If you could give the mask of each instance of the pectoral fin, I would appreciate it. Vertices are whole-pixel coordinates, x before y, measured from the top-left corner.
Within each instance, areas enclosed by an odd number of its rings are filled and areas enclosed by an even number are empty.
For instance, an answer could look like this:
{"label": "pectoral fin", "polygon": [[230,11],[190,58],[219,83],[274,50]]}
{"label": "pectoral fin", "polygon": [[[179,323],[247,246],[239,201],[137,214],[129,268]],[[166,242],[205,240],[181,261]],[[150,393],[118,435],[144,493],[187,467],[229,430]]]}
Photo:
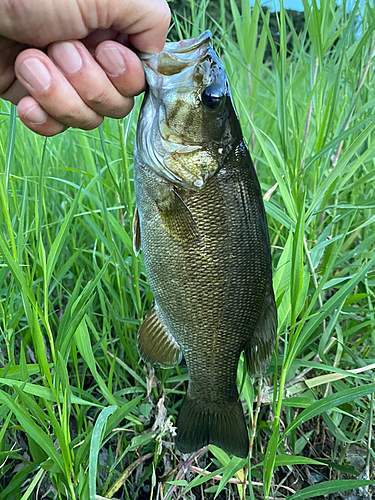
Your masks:
{"label": "pectoral fin", "polygon": [[140,250],[141,242],[140,225],[138,207],[136,206],[133,219],[133,249],[136,256],[137,256]]}
{"label": "pectoral fin", "polygon": [[202,239],[197,224],[190,210],[177,191],[172,190],[168,199],[158,202],[157,203],[160,215],[165,226],[170,235],[176,239],[183,241],[189,240],[197,243],[201,243]]}
{"label": "pectoral fin", "polygon": [[170,333],[169,333],[161,320],[155,307],[151,309],[141,327],[138,334],[138,350],[140,355],[145,362],[149,364],[159,364],[163,367],[169,368],[177,365],[181,361],[182,354],[179,346]]}
{"label": "pectoral fin", "polygon": [[248,372],[250,376],[259,376],[264,373],[268,366],[274,350],[277,333],[277,311],[272,286],[270,285],[265,297],[261,314],[256,327],[245,347],[244,352],[246,359]]}

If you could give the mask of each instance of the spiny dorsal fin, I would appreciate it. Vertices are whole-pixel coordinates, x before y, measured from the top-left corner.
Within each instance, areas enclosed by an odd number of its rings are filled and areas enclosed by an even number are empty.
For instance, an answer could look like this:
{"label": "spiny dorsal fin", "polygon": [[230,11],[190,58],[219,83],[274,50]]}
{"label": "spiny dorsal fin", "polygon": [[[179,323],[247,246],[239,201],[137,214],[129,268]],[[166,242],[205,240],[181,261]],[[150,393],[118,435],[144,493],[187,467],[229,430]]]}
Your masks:
{"label": "spiny dorsal fin", "polygon": [[137,256],[140,250],[141,242],[140,225],[138,207],[136,206],[133,219],[133,248],[135,255],[136,256]]}
{"label": "spiny dorsal fin", "polygon": [[180,362],[182,354],[179,346],[170,333],[169,333],[161,320],[155,307],[153,307],[148,314],[139,331],[138,336],[138,350],[141,357],[147,364],[159,364],[163,367],[171,367],[175,366]]}
{"label": "spiny dorsal fin", "polygon": [[190,210],[184,201],[178,193],[177,190],[172,190],[170,195],[167,200],[157,203],[160,215],[167,230],[171,236],[180,241],[193,241],[200,243],[202,240],[197,224]]}

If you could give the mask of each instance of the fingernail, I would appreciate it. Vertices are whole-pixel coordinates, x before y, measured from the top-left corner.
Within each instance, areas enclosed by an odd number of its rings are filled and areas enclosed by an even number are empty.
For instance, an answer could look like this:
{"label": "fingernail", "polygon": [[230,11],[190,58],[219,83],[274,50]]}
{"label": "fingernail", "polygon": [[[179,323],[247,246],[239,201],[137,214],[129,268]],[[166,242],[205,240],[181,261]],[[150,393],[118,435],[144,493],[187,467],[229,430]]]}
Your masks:
{"label": "fingernail", "polygon": [[40,125],[44,123],[47,119],[48,116],[46,112],[39,106],[34,106],[28,110],[24,116],[24,120],[26,120],[34,124]]}
{"label": "fingernail", "polygon": [[51,77],[49,71],[39,58],[34,57],[24,60],[19,67],[19,74],[35,91],[40,92],[45,92],[50,87],[51,81]]}
{"label": "fingernail", "polygon": [[99,51],[96,57],[97,61],[98,61],[109,76],[116,77],[120,75],[125,69],[125,62],[123,57],[121,53],[117,48],[113,47],[105,47]]}
{"label": "fingernail", "polygon": [[80,54],[74,44],[70,42],[64,42],[53,45],[51,49],[51,54],[54,61],[64,73],[68,75],[72,75],[78,72],[82,67],[83,63]]}

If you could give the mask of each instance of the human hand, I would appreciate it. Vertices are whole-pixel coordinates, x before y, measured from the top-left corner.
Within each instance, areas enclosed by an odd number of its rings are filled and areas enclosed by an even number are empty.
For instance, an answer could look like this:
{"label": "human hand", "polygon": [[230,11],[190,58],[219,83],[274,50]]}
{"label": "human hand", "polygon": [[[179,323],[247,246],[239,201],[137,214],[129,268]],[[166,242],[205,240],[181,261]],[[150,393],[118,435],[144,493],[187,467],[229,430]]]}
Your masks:
{"label": "human hand", "polygon": [[119,118],[126,116],[133,107],[133,98],[145,89],[145,79],[142,65],[138,57],[126,44],[146,53],[156,53],[162,50],[170,21],[169,7],[164,0],[0,0],[0,97],[18,105],[18,116],[27,127],[40,135],[53,136],[70,127],[75,127],[90,130],[100,125],[104,116]]}

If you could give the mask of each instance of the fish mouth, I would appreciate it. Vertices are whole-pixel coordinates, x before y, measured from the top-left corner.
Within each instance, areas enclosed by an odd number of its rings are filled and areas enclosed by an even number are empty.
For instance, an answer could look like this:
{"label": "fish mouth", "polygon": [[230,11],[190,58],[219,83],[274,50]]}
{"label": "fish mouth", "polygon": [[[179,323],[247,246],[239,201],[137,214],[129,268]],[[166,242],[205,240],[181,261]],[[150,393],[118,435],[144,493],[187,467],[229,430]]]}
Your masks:
{"label": "fish mouth", "polygon": [[160,53],[154,55],[141,53],[139,56],[145,69],[150,83],[150,70],[157,74],[165,76],[172,76],[180,73],[185,69],[194,65],[206,55],[210,47],[212,36],[211,31],[207,30],[198,37],[177,42],[168,42]]}
{"label": "fish mouth", "polygon": [[204,45],[208,45],[211,41],[212,35],[210,30],[207,30],[201,34],[196,38],[189,39],[185,40],[182,40],[178,42],[167,42],[163,51],[167,50],[168,52],[172,52],[176,54],[185,54],[196,50],[200,48]]}

